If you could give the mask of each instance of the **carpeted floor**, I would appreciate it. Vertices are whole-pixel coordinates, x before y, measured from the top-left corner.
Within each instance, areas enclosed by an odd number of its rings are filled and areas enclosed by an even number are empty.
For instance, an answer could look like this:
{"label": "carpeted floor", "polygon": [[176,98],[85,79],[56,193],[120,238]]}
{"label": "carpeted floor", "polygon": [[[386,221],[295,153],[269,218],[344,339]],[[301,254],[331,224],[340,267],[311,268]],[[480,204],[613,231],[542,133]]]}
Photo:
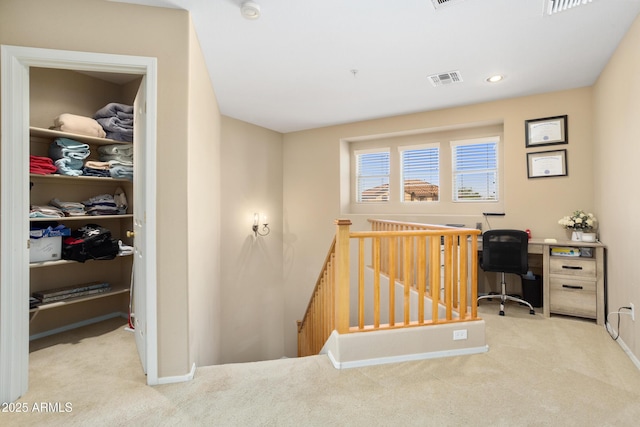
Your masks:
{"label": "carpeted floor", "polygon": [[[192,382],[146,387],[131,333],[123,330],[125,320],[117,319],[32,343],[30,362],[30,390],[16,403],[28,409],[27,413],[0,413],[1,425],[182,426],[568,426],[636,426],[640,417],[640,372],[604,329],[591,322],[555,316],[546,320],[540,313],[530,317],[527,309],[509,304],[506,317],[497,316],[497,307],[488,302],[479,308],[486,323],[489,352],[481,354],[342,370],[334,369],[325,356],[214,366],[198,368]],[[61,410],[55,413],[35,411],[42,403]]]}

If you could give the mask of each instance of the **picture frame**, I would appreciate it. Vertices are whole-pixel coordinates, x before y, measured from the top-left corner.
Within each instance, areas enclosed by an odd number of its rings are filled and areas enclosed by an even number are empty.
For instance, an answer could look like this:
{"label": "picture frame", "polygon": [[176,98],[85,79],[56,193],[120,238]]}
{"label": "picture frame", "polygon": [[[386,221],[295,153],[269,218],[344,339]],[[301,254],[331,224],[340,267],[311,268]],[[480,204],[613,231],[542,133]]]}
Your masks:
{"label": "picture frame", "polygon": [[568,130],[567,125],[568,119],[567,115],[558,116],[527,120],[525,122],[525,139],[526,147],[543,146],[561,144],[568,144]]}
{"label": "picture frame", "polygon": [[527,170],[528,178],[539,178],[565,176],[568,176],[567,163],[567,149],[558,149],[560,150],[555,150],[527,153]]}

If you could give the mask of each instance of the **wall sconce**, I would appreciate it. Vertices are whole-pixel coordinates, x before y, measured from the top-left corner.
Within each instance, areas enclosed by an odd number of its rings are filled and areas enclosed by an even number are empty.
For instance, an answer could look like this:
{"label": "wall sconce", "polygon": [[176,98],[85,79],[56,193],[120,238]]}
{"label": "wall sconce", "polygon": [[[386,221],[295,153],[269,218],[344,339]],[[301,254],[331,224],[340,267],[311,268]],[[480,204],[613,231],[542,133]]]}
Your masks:
{"label": "wall sconce", "polygon": [[253,224],[252,229],[256,238],[259,234],[261,236],[265,236],[269,234],[270,233],[270,229],[268,226],[267,220],[266,216],[263,216],[263,226],[261,231],[259,227],[260,223],[260,214],[256,213],[254,213],[254,220]]}

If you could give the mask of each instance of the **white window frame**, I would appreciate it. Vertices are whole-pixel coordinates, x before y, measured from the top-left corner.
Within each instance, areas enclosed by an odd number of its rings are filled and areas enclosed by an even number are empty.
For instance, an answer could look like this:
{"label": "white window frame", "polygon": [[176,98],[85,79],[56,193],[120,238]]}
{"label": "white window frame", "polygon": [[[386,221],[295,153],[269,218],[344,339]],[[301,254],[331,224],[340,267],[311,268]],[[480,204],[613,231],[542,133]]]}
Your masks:
{"label": "white window frame", "polygon": [[[494,136],[488,137],[459,140],[454,140],[450,141],[451,155],[451,188],[452,192],[451,197],[453,203],[492,203],[500,201],[500,171],[501,167],[500,156],[500,136]],[[457,189],[456,185],[457,177],[462,173],[456,170],[456,148],[462,146],[479,145],[488,143],[495,143],[496,147],[495,169],[479,169],[474,172],[493,172],[495,176],[495,199],[458,199]],[[471,171],[466,171],[463,173],[468,173]]]}
{"label": "white window frame", "polygon": [[[421,203],[431,204],[440,202],[442,191],[440,184],[441,180],[441,144],[438,142],[435,143],[431,143],[415,145],[404,145],[398,146],[400,175],[399,180],[399,201],[402,203],[408,203],[412,204]],[[405,198],[404,184],[405,168],[403,156],[405,152],[410,151],[433,149],[433,148],[437,149],[438,155],[437,163],[438,163],[437,171],[438,179],[437,186],[438,184],[438,196],[437,200],[411,201],[406,201]]]}
{"label": "white window frame", "polygon": [[[383,147],[381,148],[375,148],[358,150],[354,150],[354,168],[355,172],[354,193],[354,199],[358,204],[371,205],[369,204],[388,203],[392,197],[391,185],[392,187],[391,169],[392,159],[390,147]],[[359,163],[358,159],[360,155],[372,154],[376,154],[379,153],[387,153],[389,156],[389,174],[386,176],[388,180],[388,196],[386,200],[368,201],[361,200],[360,187],[359,183],[361,177],[359,169]],[[384,177],[382,174],[380,177]]]}
{"label": "white window frame", "polygon": [[[474,222],[484,212],[504,212],[505,206],[504,196],[505,192],[503,146],[504,132],[503,123],[497,121],[480,126],[462,126],[452,129],[423,130],[410,133],[406,132],[373,136],[363,136],[342,139],[340,147],[340,212],[346,215],[403,215],[416,220],[426,221],[425,217],[432,217],[435,223],[461,222],[472,217]],[[452,201],[452,155],[451,141],[490,140],[498,142],[498,201],[479,201],[472,203],[458,203]],[[435,202],[402,202],[402,179],[400,150],[428,145],[439,144],[440,177],[439,188],[439,200]],[[369,202],[357,203],[356,160],[355,153],[386,150],[390,148],[390,181],[388,202],[375,203]]]}

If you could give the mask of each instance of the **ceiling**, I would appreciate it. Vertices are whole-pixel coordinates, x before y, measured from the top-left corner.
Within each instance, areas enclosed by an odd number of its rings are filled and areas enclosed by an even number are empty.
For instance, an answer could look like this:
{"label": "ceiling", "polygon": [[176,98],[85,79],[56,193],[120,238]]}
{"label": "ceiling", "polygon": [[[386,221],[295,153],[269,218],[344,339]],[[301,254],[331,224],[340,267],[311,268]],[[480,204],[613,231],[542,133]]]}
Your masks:
{"label": "ceiling", "polygon": [[[244,19],[240,13],[240,0],[112,0],[132,3],[190,10],[222,114],[283,133],[326,126],[574,88],[592,85],[640,11],[640,0],[597,0],[550,16],[543,13],[547,0],[453,0],[436,9],[432,0],[253,0],[261,6],[261,17],[256,20]],[[452,71],[460,72],[461,82],[434,87],[427,76]],[[489,84],[485,78],[495,74],[505,75],[503,82]]]}

